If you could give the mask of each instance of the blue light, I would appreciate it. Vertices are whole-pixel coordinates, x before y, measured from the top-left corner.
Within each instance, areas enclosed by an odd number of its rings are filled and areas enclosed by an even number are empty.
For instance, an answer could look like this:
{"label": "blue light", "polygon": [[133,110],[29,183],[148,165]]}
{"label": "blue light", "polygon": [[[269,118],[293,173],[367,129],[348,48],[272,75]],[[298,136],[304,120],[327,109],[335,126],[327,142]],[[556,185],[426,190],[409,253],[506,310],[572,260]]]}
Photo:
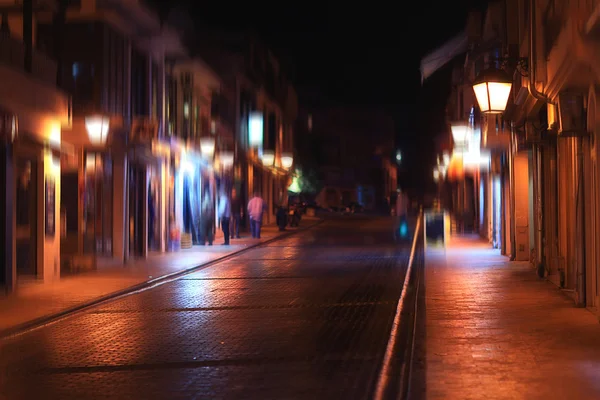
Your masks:
{"label": "blue light", "polygon": [[403,221],[400,225],[400,236],[404,238],[405,237],[408,235],[408,228],[407,223]]}

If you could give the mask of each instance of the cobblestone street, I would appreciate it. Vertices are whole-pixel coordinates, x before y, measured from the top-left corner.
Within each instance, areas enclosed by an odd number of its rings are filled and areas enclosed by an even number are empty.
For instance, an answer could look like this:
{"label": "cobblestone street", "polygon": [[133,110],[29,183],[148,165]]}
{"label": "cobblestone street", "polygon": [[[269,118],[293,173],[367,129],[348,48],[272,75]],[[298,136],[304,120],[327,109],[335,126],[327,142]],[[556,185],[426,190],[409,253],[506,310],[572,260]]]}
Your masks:
{"label": "cobblestone street", "polygon": [[5,339],[0,344],[0,399],[176,399],[252,398],[256,399],[313,398],[364,399],[372,396],[402,285],[410,245],[393,244],[389,219],[348,217],[330,220],[312,229],[268,244],[176,280],[99,306],[38,329]]}

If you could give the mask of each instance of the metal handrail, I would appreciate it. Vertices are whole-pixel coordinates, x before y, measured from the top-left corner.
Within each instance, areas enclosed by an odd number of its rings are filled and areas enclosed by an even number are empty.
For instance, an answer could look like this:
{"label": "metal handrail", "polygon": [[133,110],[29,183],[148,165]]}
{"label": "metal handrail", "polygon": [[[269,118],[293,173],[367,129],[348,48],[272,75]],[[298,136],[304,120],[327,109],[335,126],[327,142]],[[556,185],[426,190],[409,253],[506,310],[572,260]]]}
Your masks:
{"label": "metal handrail", "polygon": [[[398,301],[390,334],[387,344],[381,369],[378,378],[374,396],[375,400],[383,400],[390,384],[391,371],[390,370],[394,353],[400,332],[401,316],[403,310],[405,306],[408,291],[411,281],[412,269],[414,262],[417,244],[420,234],[420,230],[423,219],[423,208],[420,207],[419,215],[414,233],[410,255],[401,294]],[[405,362],[402,368],[401,379],[407,374],[410,377],[412,361],[407,363]],[[407,387],[400,390],[401,397],[408,389]],[[412,354],[415,343],[412,343],[411,353]]]}

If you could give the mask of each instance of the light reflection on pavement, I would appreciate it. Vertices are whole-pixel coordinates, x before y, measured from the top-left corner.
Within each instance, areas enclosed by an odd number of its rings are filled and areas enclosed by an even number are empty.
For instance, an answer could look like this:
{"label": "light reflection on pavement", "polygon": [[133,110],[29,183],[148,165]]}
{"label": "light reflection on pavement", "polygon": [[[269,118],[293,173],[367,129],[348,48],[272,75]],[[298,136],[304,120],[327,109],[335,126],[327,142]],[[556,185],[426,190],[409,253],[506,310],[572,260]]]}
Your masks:
{"label": "light reflection on pavement", "polygon": [[389,218],[346,218],[328,221],[318,227],[250,251],[167,284],[99,306],[41,329],[4,340],[0,345],[0,399],[62,399],[127,398],[145,399],[206,398],[370,398],[380,366],[402,281],[409,247],[392,243]]}

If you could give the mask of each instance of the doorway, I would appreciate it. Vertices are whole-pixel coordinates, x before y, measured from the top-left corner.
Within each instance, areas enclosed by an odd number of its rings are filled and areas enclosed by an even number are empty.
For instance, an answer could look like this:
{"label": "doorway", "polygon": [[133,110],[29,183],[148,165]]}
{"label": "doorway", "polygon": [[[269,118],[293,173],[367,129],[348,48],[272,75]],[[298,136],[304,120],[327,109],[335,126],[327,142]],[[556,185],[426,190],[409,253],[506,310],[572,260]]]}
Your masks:
{"label": "doorway", "polygon": [[148,233],[147,242],[149,251],[160,251],[162,238],[161,231],[160,215],[161,205],[161,200],[160,196],[161,192],[161,178],[158,169],[150,168],[149,175],[147,192],[148,222]]}
{"label": "doorway", "polygon": [[99,256],[112,256],[113,214],[113,167],[112,160],[108,154],[89,152],[86,155],[86,160],[84,182],[85,191],[84,214],[85,227],[84,238],[84,253],[89,254],[94,253]]}
{"label": "doorway", "polygon": [[36,278],[37,274],[37,208],[38,192],[36,183],[38,182],[38,161],[33,158],[18,157],[16,160],[16,168],[15,172],[16,182],[16,202],[15,206],[16,216],[16,269],[18,278]]}
{"label": "doorway", "polygon": [[144,213],[147,202],[146,189],[146,169],[142,166],[133,164],[129,170],[129,254],[134,257],[140,257],[145,255],[145,247],[146,241]]}

